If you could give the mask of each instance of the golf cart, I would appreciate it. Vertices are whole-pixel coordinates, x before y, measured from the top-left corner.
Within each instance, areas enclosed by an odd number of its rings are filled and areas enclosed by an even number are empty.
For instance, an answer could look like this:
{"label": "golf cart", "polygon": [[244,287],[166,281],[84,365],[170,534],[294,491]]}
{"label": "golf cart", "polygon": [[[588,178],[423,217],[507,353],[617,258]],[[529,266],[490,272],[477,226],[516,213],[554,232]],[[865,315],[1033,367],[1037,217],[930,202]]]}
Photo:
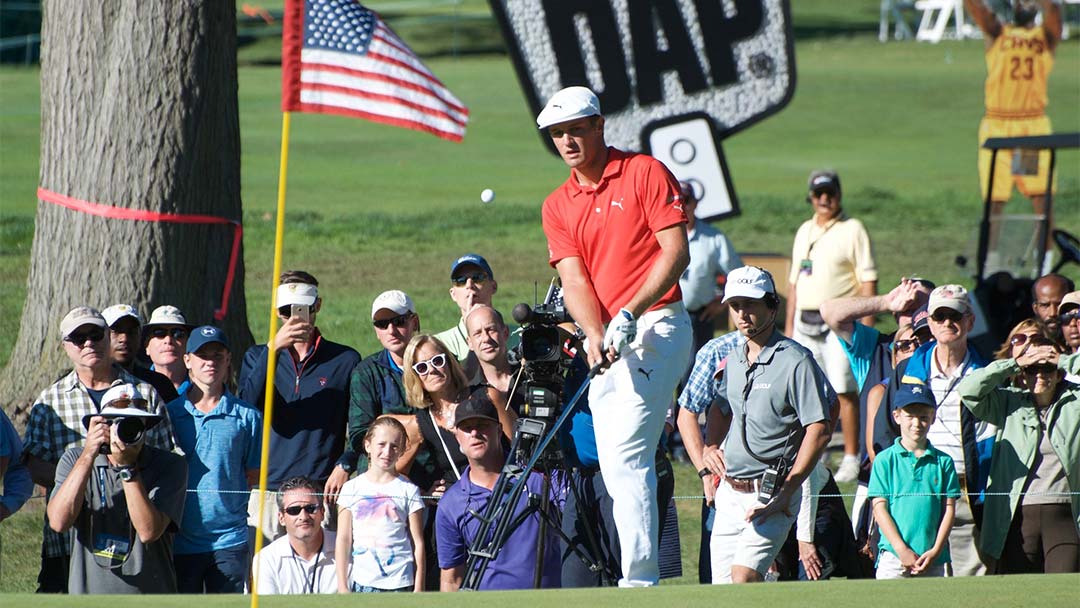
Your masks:
{"label": "golf cart", "polygon": [[[1059,251],[1059,260],[1050,271],[1055,272],[1070,262],[1080,264],[1080,241],[1073,235],[1061,229],[1049,230],[1048,218],[1052,218],[1052,188],[1057,150],[1080,148],[1080,132],[1039,136],[1003,138],[988,138],[982,146],[992,153],[982,219],[979,229],[974,295],[976,322],[970,337],[982,353],[990,354],[1003,342],[1011,328],[1022,320],[1032,316],[1031,286],[1044,272],[1044,261],[1051,238]],[[992,213],[991,187],[994,181],[994,168],[998,152],[1003,149],[1036,152],[1048,149],[1050,156],[1045,214],[1020,214]],[[1014,161],[1014,174],[1019,172]]]}

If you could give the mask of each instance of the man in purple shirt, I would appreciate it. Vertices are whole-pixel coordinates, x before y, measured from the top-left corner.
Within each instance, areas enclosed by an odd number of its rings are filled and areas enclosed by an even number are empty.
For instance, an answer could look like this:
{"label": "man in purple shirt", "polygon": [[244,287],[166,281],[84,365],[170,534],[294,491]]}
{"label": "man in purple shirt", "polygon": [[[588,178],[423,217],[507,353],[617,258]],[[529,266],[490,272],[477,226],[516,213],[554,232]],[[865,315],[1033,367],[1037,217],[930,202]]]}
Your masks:
{"label": "man in purple shirt", "polygon": [[[439,503],[436,515],[436,539],[439,565],[441,570],[440,591],[457,591],[462,583],[469,549],[482,522],[473,513],[484,513],[506,460],[501,441],[501,428],[495,407],[484,391],[479,391],[459,405],[455,413],[455,435],[469,463],[459,480],[447,490]],[[515,528],[497,557],[490,561],[479,585],[480,590],[532,589],[539,534],[539,515],[534,512]],[[560,588],[561,559],[559,541],[549,525],[546,539],[541,587]],[[543,481],[540,473],[532,472],[527,483],[528,494],[543,495]],[[527,500],[522,495],[514,509],[515,520],[526,507]]]}

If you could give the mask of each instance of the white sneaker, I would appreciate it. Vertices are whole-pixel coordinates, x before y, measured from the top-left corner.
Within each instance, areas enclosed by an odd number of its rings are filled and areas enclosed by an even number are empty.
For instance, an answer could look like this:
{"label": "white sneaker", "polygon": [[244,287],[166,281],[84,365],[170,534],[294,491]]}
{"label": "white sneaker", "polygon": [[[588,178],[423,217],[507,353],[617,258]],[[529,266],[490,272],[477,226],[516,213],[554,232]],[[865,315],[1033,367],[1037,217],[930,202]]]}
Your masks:
{"label": "white sneaker", "polygon": [[855,481],[858,477],[860,469],[859,465],[859,461],[857,457],[853,455],[845,455],[834,476],[835,480],[839,483],[846,483]]}

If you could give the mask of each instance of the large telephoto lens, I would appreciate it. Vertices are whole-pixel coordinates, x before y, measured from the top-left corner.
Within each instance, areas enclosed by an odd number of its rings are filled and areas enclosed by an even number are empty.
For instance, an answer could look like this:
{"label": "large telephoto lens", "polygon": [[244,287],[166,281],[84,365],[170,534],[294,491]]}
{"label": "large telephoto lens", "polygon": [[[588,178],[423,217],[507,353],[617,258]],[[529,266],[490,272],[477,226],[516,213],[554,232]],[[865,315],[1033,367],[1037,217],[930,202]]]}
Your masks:
{"label": "large telephoto lens", "polygon": [[141,419],[134,417],[125,417],[119,419],[116,424],[117,437],[125,444],[133,444],[137,443],[142,439],[145,429],[145,424]]}

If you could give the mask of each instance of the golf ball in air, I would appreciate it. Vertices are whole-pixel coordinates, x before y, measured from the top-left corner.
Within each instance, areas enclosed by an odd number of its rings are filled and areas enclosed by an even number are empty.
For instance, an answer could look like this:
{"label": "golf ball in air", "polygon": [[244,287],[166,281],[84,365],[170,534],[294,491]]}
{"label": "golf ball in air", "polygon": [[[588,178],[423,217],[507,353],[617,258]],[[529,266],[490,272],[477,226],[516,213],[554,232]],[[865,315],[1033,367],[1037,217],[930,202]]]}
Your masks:
{"label": "golf ball in air", "polygon": [[480,195],[481,202],[487,204],[493,202],[495,198],[495,193],[492,189],[488,188],[483,190]]}

